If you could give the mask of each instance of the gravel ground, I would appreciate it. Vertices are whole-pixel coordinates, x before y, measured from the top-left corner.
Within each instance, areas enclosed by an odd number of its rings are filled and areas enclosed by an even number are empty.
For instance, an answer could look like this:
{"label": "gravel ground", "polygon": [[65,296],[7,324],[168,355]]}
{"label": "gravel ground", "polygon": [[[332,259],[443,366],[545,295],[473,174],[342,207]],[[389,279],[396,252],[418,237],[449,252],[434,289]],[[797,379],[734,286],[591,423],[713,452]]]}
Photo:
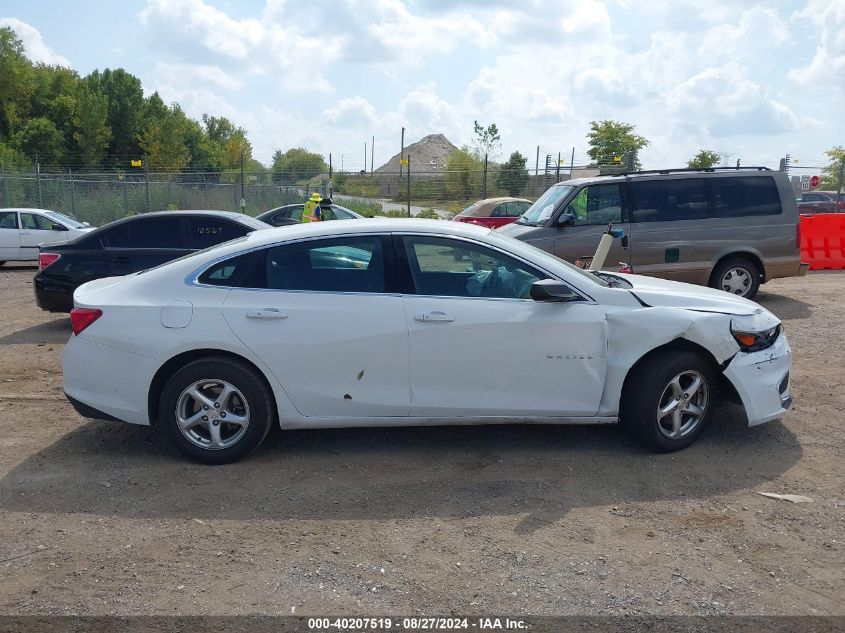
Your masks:
{"label": "gravel ground", "polygon": [[[70,332],[66,317],[41,312],[33,303],[31,281],[35,269],[6,265],[0,273],[0,614],[423,614],[473,613],[548,614],[845,614],[843,443],[845,351],[845,273],[819,274],[767,283],[757,300],[782,318],[795,353],[793,380],[794,407],[782,421],[748,429],[738,408],[723,404],[705,436],[689,450],[669,455],[649,454],[613,427],[475,427],[273,432],[260,450],[239,464],[205,468],[185,461],[149,428],[82,420],[61,397],[60,351]],[[764,498],[757,491],[809,495],[813,503],[795,504]]]}

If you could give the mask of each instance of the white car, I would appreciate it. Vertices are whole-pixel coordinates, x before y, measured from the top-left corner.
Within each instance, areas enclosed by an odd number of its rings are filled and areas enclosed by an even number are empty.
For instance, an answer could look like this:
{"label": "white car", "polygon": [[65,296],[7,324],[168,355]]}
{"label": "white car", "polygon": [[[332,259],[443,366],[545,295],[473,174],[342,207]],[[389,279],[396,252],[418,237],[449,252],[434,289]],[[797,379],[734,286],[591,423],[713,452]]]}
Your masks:
{"label": "white car", "polygon": [[93,229],[87,225],[58,212],[41,209],[19,208],[0,208],[0,266],[9,261],[38,261],[38,244],[47,244],[66,243]]}
{"label": "white car", "polygon": [[751,426],[780,417],[790,405],[789,374],[792,353],[777,318],[755,303],[715,290],[641,276],[587,273],[529,245],[474,225],[411,219],[373,219],[305,224],[261,231],[138,274],[92,281],[76,289],[71,338],[62,355],[66,395],[83,416],[161,426],[182,452],[206,463],[230,462],[258,447],[275,422],[283,428],[499,423],[623,423],[646,445],[664,452],[690,445],[703,431],[720,393],[739,397]]}

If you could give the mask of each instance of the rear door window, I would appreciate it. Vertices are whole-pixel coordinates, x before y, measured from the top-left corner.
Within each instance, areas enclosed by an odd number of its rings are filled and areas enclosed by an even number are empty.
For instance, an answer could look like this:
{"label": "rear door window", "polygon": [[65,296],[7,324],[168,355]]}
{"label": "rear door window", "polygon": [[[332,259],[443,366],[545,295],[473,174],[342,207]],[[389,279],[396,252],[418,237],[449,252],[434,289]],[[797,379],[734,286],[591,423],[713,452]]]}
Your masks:
{"label": "rear door window", "polygon": [[379,235],[362,237],[325,239],[282,245],[268,250],[266,260],[267,288],[281,290],[300,290],[334,292],[359,292],[384,293],[386,289],[383,240]]}
{"label": "rear door window", "polygon": [[192,248],[203,249],[246,235],[251,229],[239,224],[216,218],[210,218],[190,217],[188,221],[192,244]]}
{"label": "rear door window", "polygon": [[725,177],[711,179],[715,212],[716,217],[736,217],[770,215],[780,215],[782,211],[777,185],[772,177]]}
{"label": "rear door window", "polygon": [[182,235],[182,226],[180,218],[142,218],[121,224],[107,232],[102,238],[103,246],[107,248],[134,248],[157,249],[186,249]]}
{"label": "rear door window", "polygon": [[702,219],[710,217],[705,179],[666,179],[668,180],[634,181],[628,183],[634,222],[654,222]]}
{"label": "rear door window", "polygon": [[0,212],[0,229],[17,229],[18,227],[17,213],[13,211],[8,211],[6,212]]}

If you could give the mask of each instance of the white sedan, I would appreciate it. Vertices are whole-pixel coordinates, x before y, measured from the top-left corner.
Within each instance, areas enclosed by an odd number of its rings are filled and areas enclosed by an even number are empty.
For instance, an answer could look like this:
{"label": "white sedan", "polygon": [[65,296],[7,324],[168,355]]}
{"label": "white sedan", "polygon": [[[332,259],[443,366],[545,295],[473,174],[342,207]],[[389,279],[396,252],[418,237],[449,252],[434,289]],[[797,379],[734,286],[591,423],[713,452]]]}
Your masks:
{"label": "white sedan", "polygon": [[755,303],[716,290],[640,276],[587,273],[529,245],[477,226],[438,221],[370,219],[300,225],[261,231],[138,274],[89,282],[76,290],[72,337],[63,354],[65,394],[83,416],[160,426],[182,452],[199,461],[218,464],[241,458],[259,445],[275,422],[283,428],[501,423],[623,423],[643,444],[663,452],[689,446],[703,432],[721,392],[744,404],[749,426],[779,418],[790,405],[789,377],[791,351],[777,318]]}
{"label": "white sedan", "polygon": [[88,225],[63,214],[51,210],[23,208],[0,208],[0,266],[9,261],[37,261],[39,254],[38,244],[66,243],[92,230]]}

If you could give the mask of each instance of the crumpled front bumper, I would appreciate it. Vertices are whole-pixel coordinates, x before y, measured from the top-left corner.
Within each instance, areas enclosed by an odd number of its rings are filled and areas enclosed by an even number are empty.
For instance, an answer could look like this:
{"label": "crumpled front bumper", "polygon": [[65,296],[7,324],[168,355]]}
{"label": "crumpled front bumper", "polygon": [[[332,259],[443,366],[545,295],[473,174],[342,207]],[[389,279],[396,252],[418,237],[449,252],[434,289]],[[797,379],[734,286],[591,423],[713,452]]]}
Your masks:
{"label": "crumpled front bumper", "polygon": [[745,408],[749,427],[780,418],[791,405],[792,399],[790,394],[789,373],[791,368],[792,352],[784,333],[781,333],[773,346],[761,351],[748,353],[740,352],[731,361],[724,371],[724,375],[728,378],[736,390]]}

